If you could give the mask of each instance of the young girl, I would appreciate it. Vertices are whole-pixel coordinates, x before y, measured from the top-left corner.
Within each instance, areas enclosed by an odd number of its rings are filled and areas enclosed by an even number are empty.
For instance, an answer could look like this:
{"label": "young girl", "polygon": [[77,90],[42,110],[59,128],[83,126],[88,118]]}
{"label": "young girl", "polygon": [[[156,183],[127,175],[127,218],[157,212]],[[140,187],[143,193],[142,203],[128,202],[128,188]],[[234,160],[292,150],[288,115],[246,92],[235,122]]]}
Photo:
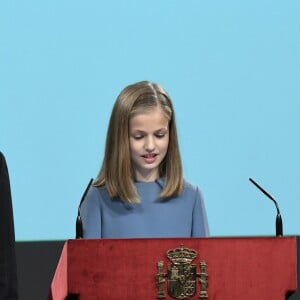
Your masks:
{"label": "young girl", "polygon": [[198,187],[192,185],[183,179],[182,170],[173,105],[168,94],[160,85],[145,80],[128,86],[121,92],[116,101],[113,108],[108,128],[104,160],[98,176],[89,191],[80,208],[84,238],[130,238],[153,237],[195,237],[208,236],[209,231],[205,207]]}

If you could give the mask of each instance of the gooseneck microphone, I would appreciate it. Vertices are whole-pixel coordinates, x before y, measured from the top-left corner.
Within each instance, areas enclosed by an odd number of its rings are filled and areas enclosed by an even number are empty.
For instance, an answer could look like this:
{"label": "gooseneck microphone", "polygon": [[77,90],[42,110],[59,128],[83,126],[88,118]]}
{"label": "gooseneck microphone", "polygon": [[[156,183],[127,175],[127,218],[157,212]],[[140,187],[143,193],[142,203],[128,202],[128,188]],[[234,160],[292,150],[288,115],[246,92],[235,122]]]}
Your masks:
{"label": "gooseneck microphone", "polygon": [[93,181],[93,178],[91,178],[82,196],[80,203],[78,207],[78,214],[76,220],[76,239],[83,238],[83,234],[82,221],[80,214],[80,209],[81,205],[83,202],[90,187]]}
{"label": "gooseneck microphone", "polygon": [[252,183],[262,192],[270,199],[275,203],[276,208],[277,212],[276,221],[276,236],[283,236],[283,229],[282,220],[278,204],[274,198],[267,192],[257,183],[253,180],[254,179],[249,178],[250,182]]}

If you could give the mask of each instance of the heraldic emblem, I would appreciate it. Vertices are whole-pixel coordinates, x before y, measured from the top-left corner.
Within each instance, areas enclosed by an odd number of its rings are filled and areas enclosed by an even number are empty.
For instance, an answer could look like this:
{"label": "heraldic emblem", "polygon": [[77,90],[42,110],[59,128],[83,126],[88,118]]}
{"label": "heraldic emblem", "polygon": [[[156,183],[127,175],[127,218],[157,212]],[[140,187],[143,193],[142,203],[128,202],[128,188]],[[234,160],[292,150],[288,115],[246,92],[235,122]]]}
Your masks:
{"label": "heraldic emblem", "polygon": [[172,263],[167,266],[167,273],[163,273],[164,266],[164,262],[160,260],[157,264],[156,285],[157,283],[157,299],[162,299],[166,298],[164,286],[167,276],[167,288],[169,296],[176,299],[189,299],[196,294],[196,285],[197,277],[200,287],[200,291],[198,295],[198,299],[208,299],[208,291],[207,293],[208,282],[207,265],[205,261],[199,261],[200,273],[197,273],[197,268],[196,264],[192,264],[192,262],[197,256],[197,251],[182,246],[178,248],[168,250],[166,254]]}

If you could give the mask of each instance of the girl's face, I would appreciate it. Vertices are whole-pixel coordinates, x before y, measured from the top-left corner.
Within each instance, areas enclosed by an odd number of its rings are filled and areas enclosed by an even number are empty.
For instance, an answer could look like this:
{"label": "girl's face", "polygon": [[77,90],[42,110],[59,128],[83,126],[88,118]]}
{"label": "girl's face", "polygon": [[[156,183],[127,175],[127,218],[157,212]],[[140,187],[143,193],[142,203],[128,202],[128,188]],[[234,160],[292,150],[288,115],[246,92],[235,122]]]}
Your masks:
{"label": "girl's face", "polygon": [[169,139],[169,121],[160,107],[156,107],[144,113],[137,114],[132,117],[129,122],[129,133],[130,153],[136,180],[139,181],[155,181],[159,176],[159,166],[165,157],[168,149]]}

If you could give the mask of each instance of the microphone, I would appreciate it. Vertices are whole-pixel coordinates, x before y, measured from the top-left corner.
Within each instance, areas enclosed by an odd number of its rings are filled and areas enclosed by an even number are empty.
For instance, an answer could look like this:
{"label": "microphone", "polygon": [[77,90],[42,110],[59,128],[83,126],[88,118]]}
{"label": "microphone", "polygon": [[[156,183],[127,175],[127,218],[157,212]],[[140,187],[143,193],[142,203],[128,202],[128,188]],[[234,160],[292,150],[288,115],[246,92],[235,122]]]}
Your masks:
{"label": "microphone", "polygon": [[82,221],[80,214],[80,210],[81,204],[82,204],[89,189],[93,181],[93,178],[91,178],[82,196],[80,203],[78,207],[78,214],[76,220],[76,239],[78,239],[83,238],[83,234]]}
{"label": "microphone", "polygon": [[283,236],[283,228],[281,215],[280,213],[278,204],[274,198],[267,192],[258,184],[253,180],[254,179],[249,178],[250,182],[252,183],[261,191],[270,199],[275,203],[276,208],[277,212],[276,221],[276,236]]}

